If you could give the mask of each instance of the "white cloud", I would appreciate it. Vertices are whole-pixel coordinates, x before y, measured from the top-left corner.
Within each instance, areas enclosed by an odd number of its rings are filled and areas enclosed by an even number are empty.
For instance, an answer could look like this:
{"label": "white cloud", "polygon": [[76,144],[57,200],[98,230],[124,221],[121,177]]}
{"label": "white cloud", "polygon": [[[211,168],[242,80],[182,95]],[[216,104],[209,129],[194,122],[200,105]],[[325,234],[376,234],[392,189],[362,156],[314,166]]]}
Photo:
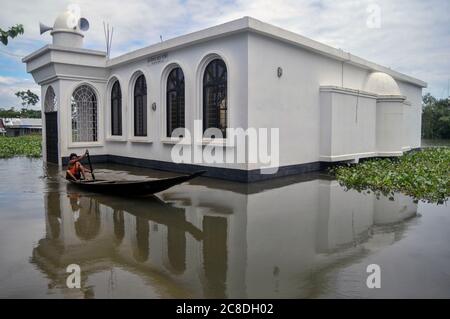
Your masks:
{"label": "white cloud", "polygon": [[[24,79],[9,77],[4,77],[0,76],[0,107],[5,108],[13,107],[17,108],[21,108],[21,102],[19,98],[15,96],[16,92],[25,90],[30,90],[34,93],[40,96],[40,90],[39,86],[32,81],[28,79]],[[40,105],[39,102],[36,106],[31,107],[29,108],[40,109]]]}
{"label": "white cloud", "polygon": [[[414,0],[364,0],[360,1],[346,0],[213,0],[135,0],[131,1],[117,0],[81,0],[72,2],[80,4],[82,15],[90,20],[91,29],[86,33],[86,47],[104,50],[103,21],[109,21],[114,27],[113,56],[121,54],[159,41],[160,34],[165,39],[208,27],[247,15],[342,49],[429,82],[429,90],[438,97],[447,94],[446,90],[450,67],[450,42],[449,13],[450,0],[432,0],[428,1]],[[0,13],[1,28],[22,22],[25,26],[26,34],[12,41],[7,50],[15,54],[24,55],[51,41],[50,34],[39,35],[38,21],[52,25],[55,18],[70,2],[51,0],[5,0]],[[377,4],[381,11],[381,27],[377,29],[369,29],[366,23],[368,16],[367,8],[371,4]],[[8,65],[2,66],[1,60],[7,58],[14,62],[21,78],[24,72],[18,60],[0,53],[0,75],[11,77],[11,72],[3,73]],[[4,104],[4,97],[0,94],[0,105]]]}
{"label": "white cloud", "polygon": [[10,85],[14,84],[21,81],[20,80],[20,79],[14,77],[10,77],[0,76],[0,85]]}

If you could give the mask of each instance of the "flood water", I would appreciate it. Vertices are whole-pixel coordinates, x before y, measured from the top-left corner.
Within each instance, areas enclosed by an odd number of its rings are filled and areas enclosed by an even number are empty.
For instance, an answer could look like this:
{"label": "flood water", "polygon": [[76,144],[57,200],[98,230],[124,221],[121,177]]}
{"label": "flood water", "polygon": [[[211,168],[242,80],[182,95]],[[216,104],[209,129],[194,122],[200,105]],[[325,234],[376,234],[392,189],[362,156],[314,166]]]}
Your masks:
{"label": "flood water", "polygon": [[[175,187],[148,199],[125,199],[85,193],[69,187],[55,167],[44,168],[41,160],[16,158],[0,161],[0,298],[226,298],[360,298],[399,297],[450,298],[450,206],[412,202],[410,198],[397,194],[393,202],[383,197],[376,199],[374,195],[347,191],[324,174],[303,175],[247,185],[205,178],[200,178]],[[98,178],[106,174],[125,179],[173,176],[174,174],[116,165],[96,166]],[[77,263],[81,269],[81,289],[69,289],[66,285],[66,266]],[[366,284],[369,264],[379,264],[381,272],[381,288],[369,289]]]}

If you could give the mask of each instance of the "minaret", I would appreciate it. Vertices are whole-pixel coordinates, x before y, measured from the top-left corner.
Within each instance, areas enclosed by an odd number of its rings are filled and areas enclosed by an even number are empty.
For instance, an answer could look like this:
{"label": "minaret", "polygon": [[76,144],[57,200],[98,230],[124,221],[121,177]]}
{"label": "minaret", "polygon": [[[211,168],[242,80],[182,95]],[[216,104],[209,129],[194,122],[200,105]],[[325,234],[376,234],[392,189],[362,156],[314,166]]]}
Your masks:
{"label": "minaret", "polygon": [[[106,52],[83,48],[84,33],[89,29],[89,21],[79,15],[80,10],[76,10],[72,7],[57,16],[52,27],[40,23],[40,34],[50,31],[52,38],[52,44],[48,44],[25,57],[22,61],[26,64],[27,72],[31,73],[36,83],[41,86],[41,95],[43,99],[42,107],[43,121],[43,138],[42,142],[43,158],[45,162],[63,165],[69,154],[73,152],[81,153],[83,148],[94,146],[100,147],[103,140],[103,129],[102,96],[105,91],[108,74],[106,66]],[[82,85],[90,87],[94,93],[98,104],[96,117],[98,130],[97,140],[93,143],[80,143],[72,140],[74,128],[72,124],[72,99],[74,91]]]}
{"label": "minaret", "polygon": [[89,21],[85,18],[81,18],[68,9],[58,15],[54,23],[53,27],[48,27],[41,23],[40,26],[40,32],[41,34],[47,31],[51,30],[51,34],[53,39],[53,45],[55,46],[73,48],[83,48],[83,40],[84,36],[82,31],[87,31],[89,28]]}

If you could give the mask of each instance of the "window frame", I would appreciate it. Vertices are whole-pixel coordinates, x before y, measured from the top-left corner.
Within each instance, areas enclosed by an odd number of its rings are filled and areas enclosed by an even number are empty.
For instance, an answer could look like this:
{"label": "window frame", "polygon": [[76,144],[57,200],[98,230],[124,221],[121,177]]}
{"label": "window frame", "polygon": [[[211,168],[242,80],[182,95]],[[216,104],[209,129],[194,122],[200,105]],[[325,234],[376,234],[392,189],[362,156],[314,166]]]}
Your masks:
{"label": "window frame", "polygon": [[[148,91],[147,80],[144,74],[139,74],[134,81],[133,85],[132,98],[133,102],[132,106],[133,110],[133,115],[132,120],[133,124],[132,129],[133,133],[133,137],[140,138],[148,138],[149,134],[148,129],[148,112],[149,114],[148,105]],[[141,100],[142,106],[142,121],[145,123],[142,123],[142,131],[143,129],[142,135],[136,135],[137,131],[136,124],[138,122],[137,118],[136,109],[137,111],[136,100],[137,97],[141,97],[142,101]],[[137,89],[141,89],[141,94],[137,94]],[[141,79],[143,79],[143,83],[141,84],[137,82]],[[138,84],[143,86],[140,88],[138,88]],[[142,94],[143,91],[146,94]]]}
{"label": "window frame", "polygon": [[[105,125],[105,129],[106,141],[111,142],[126,142],[127,140],[128,133],[127,129],[129,125],[128,120],[128,112],[127,108],[129,104],[129,102],[126,97],[127,97],[127,90],[123,83],[125,83],[120,76],[114,74],[109,77],[107,81],[105,99],[106,98],[105,116],[104,121]],[[113,85],[117,82],[115,81],[119,82],[121,92],[122,100],[121,98],[122,114],[121,122],[122,130],[122,135],[112,135],[112,103],[111,98]]]}
{"label": "window frame", "polygon": [[[123,121],[123,99],[122,88],[119,81],[116,77],[112,82],[111,90],[109,92],[109,102],[110,100],[109,107],[109,114],[110,124],[109,129],[108,127],[109,132],[108,136],[115,138],[122,137],[124,132]],[[114,101],[117,100],[119,104],[117,108],[118,112],[118,128],[119,134],[114,134]],[[118,96],[114,96],[115,92],[114,91],[118,86]]]}
{"label": "window frame", "polygon": [[[200,91],[200,116],[202,123],[202,141],[212,141],[217,139],[216,143],[221,143],[220,139],[224,141],[227,139],[226,133],[226,129],[230,127],[229,100],[229,70],[228,65],[225,60],[221,55],[213,54],[206,58],[202,65],[199,81]],[[223,133],[222,139],[218,138],[205,138],[204,133],[209,127],[206,126],[207,121],[206,120],[206,92],[205,88],[210,87],[218,86],[225,81],[226,113],[225,118],[226,124]],[[206,84],[205,86],[205,81],[206,73],[210,65],[216,61],[220,61],[225,68],[226,75],[224,81],[214,81],[218,83]],[[221,130],[221,128],[216,126],[217,129]],[[218,119],[220,124],[220,116]]]}
{"label": "window frame", "polygon": [[[171,139],[171,136],[174,129],[179,128],[186,128],[186,80],[183,69],[179,65],[175,65],[169,69],[165,78],[165,94],[164,96],[165,100],[164,109],[165,107],[164,118],[165,124],[164,128],[163,137],[167,139]],[[169,109],[170,105],[169,100],[169,94],[173,92],[180,93],[181,95],[181,90],[183,97],[183,105],[182,118],[183,126],[178,126],[173,128],[170,122],[170,118]],[[181,72],[182,80],[182,88],[180,85],[176,86],[172,89],[169,90],[169,81],[173,72],[177,71]],[[177,109],[178,114],[180,111],[180,105],[177,105],[178,111]],[[176,117],[178,118],[178,122],[181,122],[180,118],[180,114]]]}
{"label": "window frame", "polygon": [[[69,97],[69,107],[70,105],[69,111],[70,116],[68,116],[69,126],[68,124],[69,131],[68,135],[70,139],[69,147],[74,147],[95,146],[100,145],[101,139],[101,128],[100,130],[101,125],[100,120],[101,116],[100,111],[101,107],[98,107],[101,105],[100,96],[95,88],[91,85],[87,83],[81,83],[75,87]],[[94,98],[95,96],[96,110],[95,121],[96,125],[95,132],[96,136],[95,140],[91,141],[73,141],[73,121],[72,110],[73,104],[74,94],[84,86],[88,88],[92,91]]]}
{"label": "window frame", "polygon": [[[150,78],[148,72],[144,72],[144,69],[138,68],[132,71],[128,79],[127,84],[127,108],[126,112],[127,126],[126,130],[127,134],[127,138],[124,139],[124,141],[128,141],[134,143],[152,143],[153,132],[150,126],[151,121],[150,96],[151,91],[149,89]],[[134,90],[137,79],[142,75],[144,75],[146,81],[147,87],[147,97],[146,101],[147,105],[147,136],[134,136]]]}

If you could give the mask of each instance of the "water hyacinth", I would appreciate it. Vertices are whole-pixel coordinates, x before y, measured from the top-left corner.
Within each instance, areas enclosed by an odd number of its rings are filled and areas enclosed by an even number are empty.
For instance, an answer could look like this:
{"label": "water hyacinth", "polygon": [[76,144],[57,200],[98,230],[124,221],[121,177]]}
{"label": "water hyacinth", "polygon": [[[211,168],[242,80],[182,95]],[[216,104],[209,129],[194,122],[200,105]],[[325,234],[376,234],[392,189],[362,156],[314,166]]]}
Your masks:
{"label": "water hyacinth", "polygon": [[426,148],[425,150],[410,152],[398,158],[373,159],[365,160],[358,164],[350,164],[340,165],[330,169],[330,172],[335,175],[340,184],[350,189],[354,189],[360,191],[372,191],[377,195],[382,194],[393,199],[395,192],[401,192],[412,197],[417,201],[421,200],[423,201],[441,204],[447,201],[450,195],[450,147]]}
{"label": "water hyacinth", "polygon": [[0,136],[0,158],[8,158],[16,156],[37,157],[41,157],[42,143],[42,135],[24,135],[26,136],[12,137],[6,137]]}

